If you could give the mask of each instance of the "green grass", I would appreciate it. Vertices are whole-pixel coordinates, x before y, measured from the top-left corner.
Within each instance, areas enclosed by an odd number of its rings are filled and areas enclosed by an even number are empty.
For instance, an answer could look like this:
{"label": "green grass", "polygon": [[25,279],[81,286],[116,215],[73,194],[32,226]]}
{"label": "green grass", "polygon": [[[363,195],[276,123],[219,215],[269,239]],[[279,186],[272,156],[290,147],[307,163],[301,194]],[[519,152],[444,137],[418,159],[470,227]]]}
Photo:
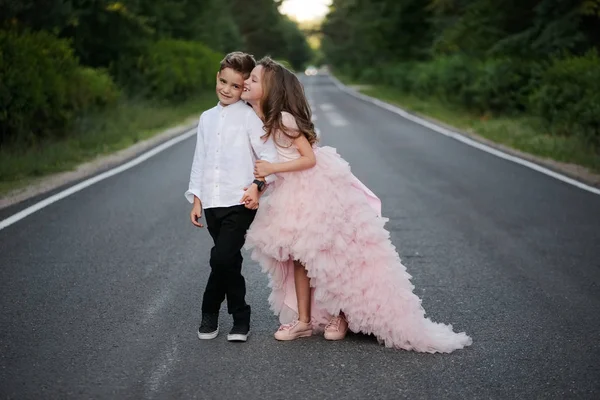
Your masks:
{"label": "green grass", "polygon": [[[535,117],[522,117],[486,116],[476,115],[461,108],[432,99],[423,99],[402,92],[389,86],[365,85],[357,89],[362,93],[399,106],[405,109],[421,115],[430,117],[459,129],[530,154],[561,162],[577,164],[586,167],[595,172],[600,172],[600,154],[589,145],[579,138],[553,135],[546,133],[541,122]],[[346,77],[338,77],[342,82],[348,85],[357,84]]]}
{"label": "green grass", "polygon": [[210,92],[181,104],[173,105],[161,105],[131,101],[122,103],[119,107],[78,121],[71,135],[64,139],[44,141],[28,147],[20,146],[4,147],[0,149],[0,196],[31,183],[40,178],[55,173],[71,170],[80,164],[93,159],[100,155],[108,154],[128,147],[140,141],[147,139],[168,128],[179,124],[192,117],[198,117],[202,111],[213,106],[216,102],[214,93]]}

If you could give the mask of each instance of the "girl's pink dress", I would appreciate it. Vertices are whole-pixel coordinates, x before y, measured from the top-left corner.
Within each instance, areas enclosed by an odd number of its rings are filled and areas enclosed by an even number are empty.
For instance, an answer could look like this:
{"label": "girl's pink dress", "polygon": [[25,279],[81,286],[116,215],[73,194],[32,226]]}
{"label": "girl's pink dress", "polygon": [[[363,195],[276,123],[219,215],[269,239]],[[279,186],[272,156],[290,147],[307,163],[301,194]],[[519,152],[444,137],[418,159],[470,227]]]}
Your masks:
{"label": "girl's pink dress", "polygon": [[[281,323],[291,322],[297,315],[297,303],[295,293],[293,260],[299,260],[306,266],[313,290],[312,316],[315,329],[321,331],[332,315],[337,315],[341,309],[346,315],[350,330],[374,335],[388,347],[432,353],[439,352],[448,353],[472,344],[472,339],[463,332],[454,333],[451,325],[433,322],[426,317],[419,298],[413,293],[414,286],[391,241],[389,232],[383,227],[387,219],[380,217],[381,205],[378,198],[353,175],[348,164],[330,147],[316,147],[317,164],[308,170],[280,174],[267,195],[262,200],[255,219],[247,234],[246,248],[252,249],[252,256],[269,276],[272,291],[269,300],[272,309],[280,318]],[[296,147],[278,147],[281,163],[301,156]],[[296,128],[294,117],[284,112],[283,121],[286,126]]]}

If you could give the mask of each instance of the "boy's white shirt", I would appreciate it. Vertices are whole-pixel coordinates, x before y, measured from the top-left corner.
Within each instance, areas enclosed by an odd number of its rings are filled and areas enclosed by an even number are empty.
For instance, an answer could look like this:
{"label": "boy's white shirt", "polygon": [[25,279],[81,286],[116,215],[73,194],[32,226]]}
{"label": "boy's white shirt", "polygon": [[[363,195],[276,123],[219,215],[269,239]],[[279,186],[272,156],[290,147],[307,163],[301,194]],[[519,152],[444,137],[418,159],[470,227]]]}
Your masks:
{"label": "boy's white shirt", "polygon": [[[263,123],[250,106],[241,100],[225,107],[220,104],[204,112],[200,117],[197,130],[197,141],[190,176],[189,187],[185,194],[186,199],[192,203],[196,195],[202,202],[203,208],[228,207],[241,204],[240,200],[244,193],[243,189],[251,184],[254,179],[253,173],[255,161],[259,159],[273,163],[278,161],[278,152],[271,137],[265,142],[260,136],[264,136]],[[268,184],[276,179],[276,175],[271,175],[265,178]]]}

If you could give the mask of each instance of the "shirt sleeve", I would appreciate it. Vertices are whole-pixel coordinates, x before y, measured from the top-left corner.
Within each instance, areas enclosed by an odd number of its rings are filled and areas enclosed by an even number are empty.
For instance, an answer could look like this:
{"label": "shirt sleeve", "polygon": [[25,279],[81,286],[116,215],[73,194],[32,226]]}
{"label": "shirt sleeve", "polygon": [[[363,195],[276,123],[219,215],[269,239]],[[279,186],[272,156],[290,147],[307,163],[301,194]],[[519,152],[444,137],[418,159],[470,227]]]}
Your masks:
{"label": "shirt sleeve", "polygon": [[200,117],[197,129],[197,137],[195,150],[193,158],[188,189],[185,193],[186,199],[192,204],[195,196],[202,200],[202,188],[203,172],[205,152],[204,144],[203,125],[203,113]]}
{"label": "shirt sleeve", "polygon": [[[273,163],[277,163],[279,160],[277,151],[272,137],[270,137],[265,141],[262,137],[264,134],[263,123],[257,115],[251,110],[247,115],[247,121],[246,125],[252,148],[259,159]],[[269,184],[277,179],[276,173],[266,177],[265,178],[266,183]]]}

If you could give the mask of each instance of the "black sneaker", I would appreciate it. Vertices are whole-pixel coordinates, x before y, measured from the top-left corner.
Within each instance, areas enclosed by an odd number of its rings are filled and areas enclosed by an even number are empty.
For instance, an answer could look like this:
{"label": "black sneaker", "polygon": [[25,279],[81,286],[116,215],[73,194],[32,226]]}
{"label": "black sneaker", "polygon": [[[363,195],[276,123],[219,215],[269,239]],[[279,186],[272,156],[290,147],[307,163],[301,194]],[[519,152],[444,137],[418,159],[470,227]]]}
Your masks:
{"label": "black sneaker", "polygon": [[249,323],[245,322],[239,322],[234,321],[234,324],[231,330],[227,336],[227,340],[233,342],[246,342],[248,337],[250,328]]}
{"label": "black sneaker", "polygon": [[198,337],[203,340],[210,339],[214,339],[219,334],[218,314],[214,314],[202,313],[202,321],[200,326],[198,330]]}

